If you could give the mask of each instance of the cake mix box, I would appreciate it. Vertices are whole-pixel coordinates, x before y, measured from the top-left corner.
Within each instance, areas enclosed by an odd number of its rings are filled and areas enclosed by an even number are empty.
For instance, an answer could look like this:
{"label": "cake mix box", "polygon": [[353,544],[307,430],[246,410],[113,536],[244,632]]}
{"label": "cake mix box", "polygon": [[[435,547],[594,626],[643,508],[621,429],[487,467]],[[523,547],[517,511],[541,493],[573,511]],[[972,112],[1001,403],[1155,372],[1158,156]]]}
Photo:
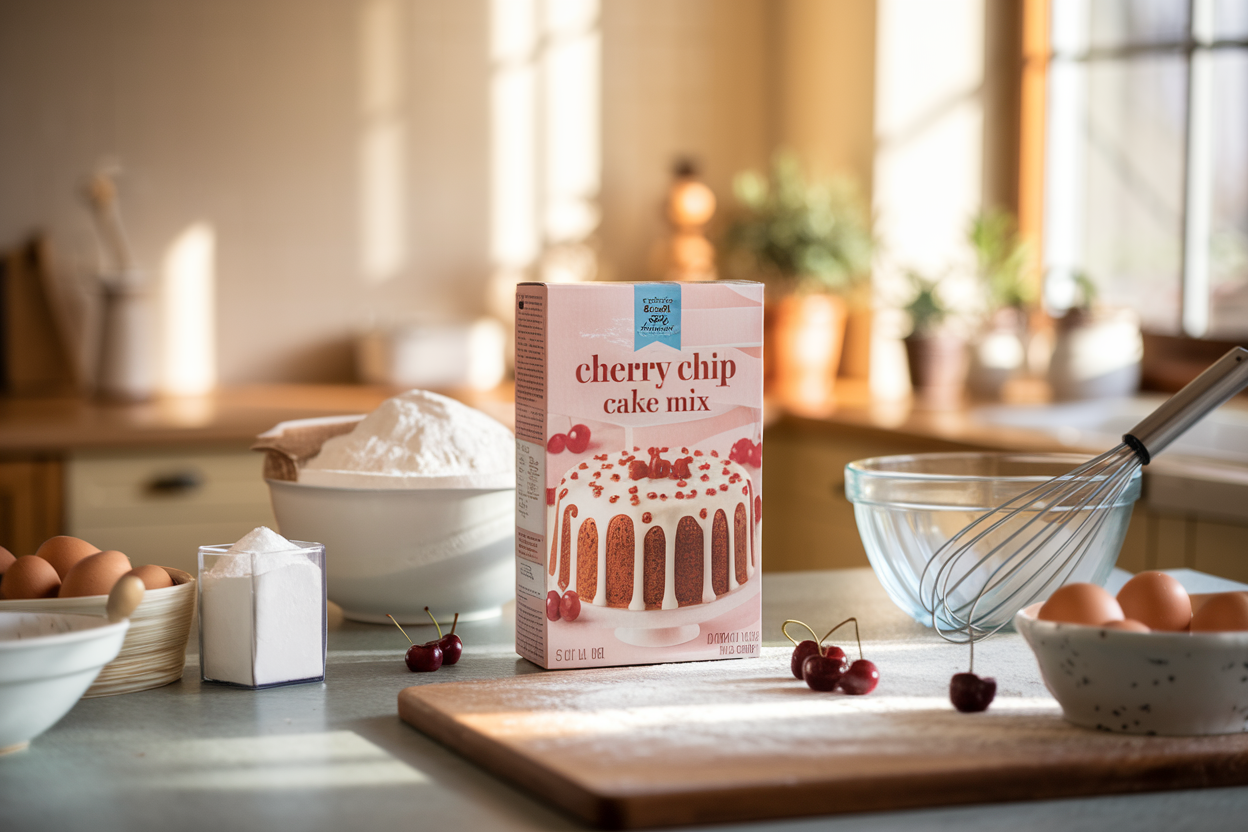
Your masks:
{"label": "cake mix box", "polygon": [[517,482],[516,575],[517,653],[545,668],[576,668],[759,656],[761,636],[763,288],[759,283],[718,281],[703,283],[522,284],[517,290],[515,335]]}

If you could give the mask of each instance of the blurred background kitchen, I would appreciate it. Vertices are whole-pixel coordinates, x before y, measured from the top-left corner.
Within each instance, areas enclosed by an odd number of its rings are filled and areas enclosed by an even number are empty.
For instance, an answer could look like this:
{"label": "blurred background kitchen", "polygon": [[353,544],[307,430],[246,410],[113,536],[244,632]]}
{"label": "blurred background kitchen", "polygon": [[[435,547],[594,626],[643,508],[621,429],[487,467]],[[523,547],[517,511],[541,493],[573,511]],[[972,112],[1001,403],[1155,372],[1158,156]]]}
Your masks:
{"label": "blurred background kitchen", "polygon": [[[0,543],[22,556],[58,532],[191,572],[197,545],[231,540],[272,517],[252,437],[283,419],[367,411],[395,390],[417,385],[451,392],[510,422],[509,351],[513,286],[523,280],[765,279],[768,289],[767,570],[866,565],[840,471],[860,456],[949,449],[1100,450],[1233,343],[1248,344],[1248,5],[1236,0],[423,0],[2,0],[0,21],[0,248],[5,252],[0,314]],[[1119,563],[1129,570],[1184,565],[1248,580],[1248,413],[1241,400],[1221,410],[1152,468]]]}

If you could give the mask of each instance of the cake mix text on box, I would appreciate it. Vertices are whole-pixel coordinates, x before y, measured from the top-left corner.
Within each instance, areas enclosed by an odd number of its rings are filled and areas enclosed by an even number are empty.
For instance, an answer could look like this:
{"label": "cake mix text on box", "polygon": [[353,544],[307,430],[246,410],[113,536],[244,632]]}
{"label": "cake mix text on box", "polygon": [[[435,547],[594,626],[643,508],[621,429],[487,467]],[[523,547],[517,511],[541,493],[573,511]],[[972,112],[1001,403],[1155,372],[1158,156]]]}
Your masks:
{"label": "cake mix text on box", "polygon": [[521,284],[516,296],[517,582],[517,653],[547,669],[756,657],[761,647],[763,286],[757,283],[720,281],[707,283]]}

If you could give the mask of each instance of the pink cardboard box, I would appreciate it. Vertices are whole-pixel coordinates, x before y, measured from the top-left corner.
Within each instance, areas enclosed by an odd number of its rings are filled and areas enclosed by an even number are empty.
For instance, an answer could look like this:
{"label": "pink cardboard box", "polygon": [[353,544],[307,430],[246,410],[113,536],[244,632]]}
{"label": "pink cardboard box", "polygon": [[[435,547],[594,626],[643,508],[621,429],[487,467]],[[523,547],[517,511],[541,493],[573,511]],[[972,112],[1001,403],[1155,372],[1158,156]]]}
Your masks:
{"label": "pink cardboard box", "polygon": [[761,624],[763,288],[759,283],[721,281],[704,283],[521,284],[516,297],[517,581],[516,652],[544,668],[592,667],[759,656]]}

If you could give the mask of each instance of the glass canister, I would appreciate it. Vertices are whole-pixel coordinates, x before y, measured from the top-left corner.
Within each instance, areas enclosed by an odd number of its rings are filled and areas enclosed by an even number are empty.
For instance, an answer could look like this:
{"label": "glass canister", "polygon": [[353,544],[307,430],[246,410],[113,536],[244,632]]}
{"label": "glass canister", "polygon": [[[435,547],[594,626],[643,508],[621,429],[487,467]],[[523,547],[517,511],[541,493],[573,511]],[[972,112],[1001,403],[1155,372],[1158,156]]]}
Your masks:
{"label": "glass canister", "polygon": [[255,689],[324,680],[327,636],[325,550],[321,543],[290,541],[296,548],[273,552],[232,552],[229,544],[200,547],[198,556],[199,632],[201,680]]}

